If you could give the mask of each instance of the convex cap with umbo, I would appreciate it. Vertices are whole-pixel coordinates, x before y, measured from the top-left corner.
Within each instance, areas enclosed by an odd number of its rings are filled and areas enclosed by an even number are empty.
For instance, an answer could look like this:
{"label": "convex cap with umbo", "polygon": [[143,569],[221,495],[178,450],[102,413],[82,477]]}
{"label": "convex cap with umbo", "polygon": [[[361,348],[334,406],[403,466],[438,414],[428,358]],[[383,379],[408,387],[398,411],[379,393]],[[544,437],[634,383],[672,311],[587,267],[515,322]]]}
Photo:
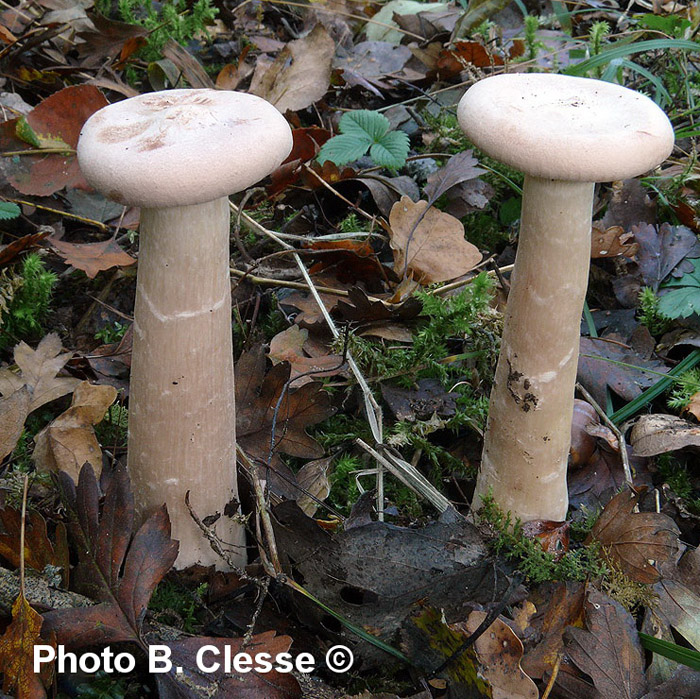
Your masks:
{"label": "convex cap with umbo", "polygon": [[605,182],[629,178],[646,172],[659,165],[672,151],[674,139],[673,129],[664,112],[649,98],[622,86],[597,80],[553,74],[504,74],[480,80],[468,90],[459,104],[458,117],[461,127],[475,145],[491,156],[529,175],[560,180],[588,182]]}
{"label": "convex cap with umbo", "polygon": [[291,129],[285,119],[271,104],[256,96],[236,92],[207,89],[179,89],[145,94],[110,105],[93,114],[83,126],[77,151],[81,171],[90,184],[109,198],[120,203],[151,208],[159,208],[203,203],[244,190],[269,174],[286,158],[292,147]]}

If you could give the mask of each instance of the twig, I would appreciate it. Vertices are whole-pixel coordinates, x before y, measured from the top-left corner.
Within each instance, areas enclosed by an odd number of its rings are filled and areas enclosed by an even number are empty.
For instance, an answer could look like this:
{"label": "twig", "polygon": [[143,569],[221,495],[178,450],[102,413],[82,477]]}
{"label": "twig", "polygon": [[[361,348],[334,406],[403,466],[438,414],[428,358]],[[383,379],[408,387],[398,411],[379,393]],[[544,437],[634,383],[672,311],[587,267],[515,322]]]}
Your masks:
{"label": "twig", "polygon": [[264,579],[259,587],[259,595],[256,603],[256,607],[243,637],[242,646],[244,648],[248,645],[251,639],[259,616],[262,610],[266,596],[267,596],[271,579],[269,577]]}
{"label": "twig", "polygon": [[20,581],[20,594],[23,600],[25,597],[25,544],[26,522],[26,512],[28,493],[28,476],[26,473],[24,476],[21,516],[20,541],[19,561]]}
{"label": "twig", "polygon": [[110,227],[101,222],[57,209],[49,207],[33,202],[25,200],[7,197],[3,197],[3,200],[22,205],[30,206],[38,209],[83,222],[97,227],[106,232],[110,231]]}
{"label": "twig", "polygon": [[269,557],[273,568],[269,568],[269,563],[263,558],[263,565],[270,576],[276,578],[283,575],[282,567],[280,563],[273,529],[267,508],[263,491],[260,482],[259,474],[257,465],[254,460],[249,458],[238,444],[236,447],[237,456],[243,463],[251,477],[263,531],[268,548]]}
{"label": "twig", "polygon": [[634,483],[625,440],[623,434],[615,424],[610,419],[591,395],[580,383],[576,383],[576,388],[592,406],[605,424],[615,435],[618,441],[620,455],[626,482],[629,486],[633,487]]}
{"label": "twig", "polygon": [[545,689],[542,695],[541,699],[548,699],[554,685],[558,676],[562,658],[562,653],[558,653],[556,657],[555,663],[552,669],[552,673]]}

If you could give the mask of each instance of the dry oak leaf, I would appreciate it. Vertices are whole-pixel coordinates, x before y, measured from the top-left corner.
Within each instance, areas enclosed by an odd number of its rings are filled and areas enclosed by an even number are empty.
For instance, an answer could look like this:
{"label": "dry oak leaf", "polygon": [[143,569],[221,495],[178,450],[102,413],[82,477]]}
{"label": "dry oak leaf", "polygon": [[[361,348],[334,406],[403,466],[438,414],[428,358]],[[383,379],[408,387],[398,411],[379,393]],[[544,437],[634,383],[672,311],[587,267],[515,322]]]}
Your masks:
{"label": "dry oak leaf", "polygon": [[93,426],[101,421],[109,407],[116,400],[117,392],[113,386],[103,385],[94,385],[82,381],[74,391],[71,407],[46,426],[35,438],[36,444],[33,457],[38,469],[42,471],[64,471],[77,480],[80,469],[87,461],[100,472],[102,461],[101,449],[94,432]]}
{"label": "dry oak leaf", "polygon": [[51,235],[48,240],[52,247],[65,262],[73,267],[84,271],[90,279],[94,279],[98,272],[118,266],[131,266],[137,261],[118,246],[114,237],[102,242],[82,244],[71,243],[61,240],[58,235]]}
{"label": "dry oak leaf", "polygon": [[319,501],[323,501],[328,497],[331,487],[329,473],[334,456],[308,462],[302,466],[297,475],[301,495],[297,499],[297,504],[306,515],[313,517],[319,506]]}
{"label": "dry oak leaf", "polygon": [[636,699],[644,694],[646,687],[644,671],[644,657],[634,619],[620,604],[594,589],[589,588],[586,610],[586,629],[570,627],[564,633],[566,652],[578,668],[590,676],[601,697],[608,699]]}
{"label": "dry oak leaf", "polygon": [[415,203],[405,196],[392,207],[390,218],[390,243],[394,258],[394,270],[401,277],[407,276],[409,272],[423,285],[446,281],[462,276],[474,268],[483,258],[477,247],[465,240],[463,226],[459,220],[432,207],[428,207],[428,203],[422,200]]}
{"label": "dry oak leaf", "polygon": [[73,354],[69,353],[60,354],[62,346],[58,334],[50,333],[42,339],[35,351],[22,341],[14,349],[14,359],[21,372],[18,375],[8,369],[0,369],[0,392],[5,398],[26,385],[31,395],[29,412],[72,391],[80,383],[78,379],[55,376],[64,366]]}
{"label": "dry oak leaf", "polygon": [[[498,618],[476,640],[474,645],[481,668],[481,675],[490,683],[493,699],[538,699],[539,693],[535,684],[519,665],[523,655],[523,645],[509,626],[502,619]],[[457,624],[463,628],[469,636],[474,633],[487,616],[486,612],[474,611],[469,614],[466,624]]]}
{"label": "dry oak leaf", "polygon": [[671,518],[663,514],[651,512],[633,512],[642,494],[646,491],[646,486],[638,489],[625,489],[614,497],[605,507],[586,540],[586,545],[596,540],[603,546],[602,554],[608,561],[622,569],[624,573],[634,581],[646,584],[653,584],[659,580],[660,574],[655,566],[655,562],[663,562],[675,557],[679,547],[679,530]]}
{"label": "dry oak leaf", "polygon": [[318,381],[289,392],[286,385],[292,371],[288,362],[277,364],[265,375],[265,357],[262,345],[251,352],[243,354],[236,365],[236,404],[241,407],[237,410],[237,438],[246,452],[266,461],[270,451],[274,427],[274,450],[301,458],[321,458],[324,454],[322,447],[305,432],[306,428],[334,415],[335,410],[330,404],[329,397]]}
{"label": "dry oak leaf", "polygon": [[25,385],[7,397],[0,398],[0,461],[13,451],[21,435],[25,421],[29,413],[30,393]]}
{"label": "dry oak leaf", "polygon": [[40,674],[35,673],[33,667],[34,648],[37,643],[46,644],[40,637],[43,619],[29,604],[21,592],[12,606],[12,621],[7,627],[4,634],[0,638],[0,666],[3,676],[2,692],[13,692],[16,699],[41,699],[46,696],[44,686],[49,684],[51,679],[51,668],[45,666]]}
{"label": "dry oak leaf", "polygon": [[309,34],[302,38],[289,42],[278,55],[270,67],[264,71],[263,64],[259,63],[260,69],[256,69],[249,91],[269,101],[282,113],[288,110],[297,111],[306,108],[323,97],[329,86],[331,74],[331,64],[336,48],[335,43],[323,26],[318,23]]}

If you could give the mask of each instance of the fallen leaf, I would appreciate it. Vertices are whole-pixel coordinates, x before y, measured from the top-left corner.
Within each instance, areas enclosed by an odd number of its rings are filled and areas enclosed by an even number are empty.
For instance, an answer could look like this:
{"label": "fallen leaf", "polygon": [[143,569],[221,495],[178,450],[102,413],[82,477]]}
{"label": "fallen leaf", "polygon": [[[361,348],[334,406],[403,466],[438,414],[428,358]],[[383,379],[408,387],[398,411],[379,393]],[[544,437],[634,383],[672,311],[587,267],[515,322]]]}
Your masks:
{"label": "fallen leaf", "polygon": [[[69,562],[65,526],[59,522],[55,530],[55,545],[48,537],[46,519],[38,512],[31,510],[27,512],[25,524],[25,564],[41,574],[48,564],[62,569],[63,579],[66,584],[69,568]],[[22,519],[21,511],[8,508],[0,509],[0,520],[4,531],[0,533],[0,553],[15,569],[20,567],[19,547]]]}
{"label": "fallen leaf", "polygon": [[696,420],[700,421],[700,390],[691,396],[683,411],[683,414],[689,414],[693,416]]}
{"label": "fallen leaf", "polygon": [[639,250],[637,254],[637,262],[645,285],[657,291],[661,282],[692,252],[692,256],[696,257],[698,241],[694,233],[684,226],[677,226],[673,227],[664,222],[658,229],[649,223],[630,227],[639,246]]}
{"label": "fallen leaf", "polygon": [[600,695],[608,699],[635,699],[643,694],[646,688],[644,672],[644,656],[638,636],[634,618],[616,601],[589,587],[586,605],[586,629],[570,627],[565,631],[565,649],[570,659],[591,678]]}
{"label": "fallen leaf", "polygon": [[[82,42],[78,44],[78,54],[83,61],[83,67],[91,67],[103,62],[105,58],[113,59],[123,52],[124,48],[128,43],[132,53],[145,43],[148,33],[148,29],[142,26],[112,20],[99,13],[90,13],[90,19],[95,27],[81,32],[77,35]],[[123,55],[119,57],[122,62],[128,57]]]}
{"label": "fallen leaf", "polygon": [[419,379],[415,389],[405,389],[385,384],[381,384],[382,395],[397,420],[412,422],[419,420],[428,420],[434,415],[445,419],[453,417],[456,413],[456,400],[460,394],[446,391],[438,379]]}
{"label": "fallen leaf", "polygon": [[700,651],[700,596],[681,583],[673,580],[665,579],[660,581],[653,587],[658,596],[658,600],[653,613],[661,616],[666,623],[676,629],[696,650]]}
{"label": "fallen leaf", "polygon": [[[261,696],[267,699],[299,699],[302,695],[298,682],[291,673],[246,671],[236,673],[235,666],[230,673],[226,673],[224,663],[220,659],[225,656],[234,657],[242,651],[255,659],[257,654],[267,653],[272,660],[279,654],[288,652],[293,640],[288,636],[277,636],[275,631],[265,631],[246,640],[239,638],[198,637],[166,642],[172,652],[171,658],[173,669],[165,675],[155,675],[162,698],[199,699],[203,697],[235,697],[239,699],[256,699]],[[204,646],[217,648],[220,667],[214,672],[204,673],[194,662],[198,652]],[[213,652],[203,657],[215,660]]]}
{"label": "fallen leaf", "polygon": [[14,450],[23,430],[25,421],[29,413],[29,408],[31,399],[29,390],[25,385],[18,390],[13,392],[7,397],[0,398],[0,462]]}
{"label": "fallen leaf", "polygon": [[70,265],[85,272],[89,279],[94,279],[98,272],[118,266],[129,266],[135,263],[136,259],[127,254],[116,242],[115,236],[103,242],[81,244],[71,243],[61,240],[59,236],[53,235],[48,238],[48,241],[57,253]]}
{"label": "fallen leaf", "polygon": [[297,388],[312,381],[317,377],[338,375],[344,368],[344,361],[342,355],[330,354],[325,356],[311,357],[306,355],[303,348],[308,338],[308,330],[300,328],[297,324],[277,334],[270,342],[269,356],[274,365],[286,360],[291,366],[291,387]]}
{"label": "fallen leaf", "polygon": [[642,697],[640,699],[696,699],[700,694],[700,673],[696,670],[682,666],[677,666],[672,676],[667,680]]}
{"label": "fallen leaf", "polygon": [[662,563],[674,557],[679,549],[679,530],[671,518],[663,514],[652,512],[632,512],[646,488],[634,490],[627,489],[617,495],[608,503],[593,527],[585,543],[598,542],[602,545],[601,555],[607,560],[616,565],[629,577],[634,581],[649,584],[656,582],[660,576],[655,563]]}
{"label": "fallen leaf", "polygon": [[343,71],[343,79],[350,85],[361,85],[381,97],[381,92],[375,88],[387,89],[391,86],[382,81],[386,77],[402,77],[403,69],[412,56],[411,50],[406,46],[391,44],[384,41],[362,41],[348,48],[340,46],[334,61],[334,67]]}
{"label": "fallen leaf", "polygon": [[569,549],[569,532],[570,526],[568,522],[556,522],[544,520],[531,520],[522,524],[522,532],[528,538],[537,540],[544,551],[550,554],[558,561]]}
{"label": "fallen leaf", "polygon": [[[64,88],[46,98],[24,118],[33,133],[45,139],[51,139],[65,143],[72,149],[76,148],[80,131],[84,123],[94,112],[108,104],[101,92],[93,85],[77,85]],[[7,158],[5,163],[8,180],[13,187],[22,193],[39,196],[49,196],[67,186],[72,187],[87,188],[87,184],[81,173],[74,153],[66,155],[61,153],[42,154],[39,149],[36,155],[24,155]],[[2,147],[4,151],[27,150],[27,144],[18,139],[15,131],[21,120],[10,120],[2,124]]]}
{"label": "fallen leaf", "polygon": [[635,453],[640,456],[652,456],[689,447],[700,448],[700,426],[691,423],[677,416],[661,414],[641,415],[634,425],[630,434],[630,441]]}
{"label": "fallen leaf", "polygon": [[265,99],[274,105],[280,112],[293,111],[304,109],[322,98],[329,87],[331,72],[331,61],[335,53],[335,43],[321,24],[317,24],[307,36],[288,43],[268,69],[264,71],[256,69],[249,92]]}
{"label": "fallen leaf", "polygon": [[633,225],[653,224],[656,220],[656,206],[654,200],[649,196],[649,192],[638,177],[612,183],[610,190],[611,195],[602,220],[593,224],[603,229],[615,226],[621,227],[627,233]]}
{"label": "fallen leaf", "polygon": [[[53,667],[44,665],[40,674],[34,672],[34,646],[39,643],[49,645],[40,638],[43,620],[41,615],[35,612],[21,593],[12,606],[12,620],[0,638],[0,664],[3,676],[3,692],[13,692],[18,699],[41,699],[47,696],[44,687],[50,685]],[[57,644],[51,643],[54,648]]]}
{"label": "fallen leaf", "polygon": [[478,161],[471,150],[467,150],[452,156],[445,165],[428,176],[424,192],[431,204],[452,188],[464,182],[477,178],[486,171],[478,165]]}
{"label": "fallen leaf", "polygon": [[313,516],[319,506],[318,501],[323,501],[328,497],[331,487],[329,476],[329,472],[335,456],[329,457],[308,462],[297,472],[297,478],[301,494],[297,499],[297,503],[302,511],[309,516]]}
{"label": "fallen leaf", "polygon": [[309,271],[314,275],[331,274],[343,285],[356,284],[363,281],[369,289],[378,291],[382,290],[382,283],[387,277],[386,270],[379,261],[375,252],[368,240],[349,239],[336,241],[314,241],[305,248],[315,252],[314,261]]}
{"label": "fallen leaf", "polygon": [[[623,346],[618,342],[610,341],[612,338],[597,338],[581,337],[578,370],[578,379],[601,406],[606,404],[606,391],[608,387],[627,402],[637,397],[645,389],[659,381],[658,373],[668,373],[668,368],[662,362],[642,356],[631,346]],[[633,367],[639,367],[657,372],[652,374]],[[620,366],[625,364],[633,366]]]}
{"label": "fallen leaf", "polygon": [[540,679],[548,672],[552,671],[563,648],[564,642],[563,634],[568,626],[584,627],[585,584],[581,583],[556,583],[553,590],[547,589],[543,596],[546,601],[542,620],[541,633],[541,640],[526,653],[522,661],[523,668],[531,677]]}
{"label": "fallen leaf", "polygon": [[31,395],[31,401],[29,405],[29,413],[47,403],[73,391],[80,381],[74,378],[55,376],[72,356],[72,352],[59,354],[62,348],[61,341],[57,334],[51,332],[41,340],[36,350],[32,350],[26,343],[20,342],[14,349],[14,359],[21,372],[17,375],[8,369],[0,369],[0,392],[5,398],[26,385]]}
{"label": "fallen leaf", "polygon": [[[501,618],[496,618],[483,634],[478,637],[474,644],[482,675],[491,685],[493,699],[539,699],[539,692],[534,682],[523,670],[520,665],[523,654],[523,645],[509,626]],[[467,635],[473,634],[488,615],[485,611],[472,611],[464,624],[457,624],[458,628],[464,629]]]}
{"label": "fallen leaf", "polygon": [[92,467],[86,464],[81,470],[77,489],[72,479],[65,473],[59,473],[61,497],[69,518],[69,532],[79,560],[74,576],[76,590],[100,603],[91,607],[50,610],[44,617],[45,628],[56,633],[58,643],[72,648],[129,641],[136,643],[142,648],[141,629],[146,608],[154,589],[177,558],[178,544],[170,538],[170,524],[165,505],[145,521],[132,538],[132,528],[134,521],[134,503],[126,467],[118,466],[109,479],[101,512],[99,487]]}
{"label": "fallen leaf", "polygon": [[[360,330],[362,334],[377,334],[378,327],[401,324],[413,326],[419,321],[422,310],[422,303],[417,297],[413,296],[394,304],[388,304],[381,301],[370,301],[365,292],[356,286],[349,289],[347,300],[340,300],[332,310],[332,316],[340,322],[349,324],[354,328]],[[375,333],[369,333],[371,329]]]}
{"label": "fallen leaf", "polygon": [[0,250],[0,268],[13,263],[22,252],[38,247],[42,240],[46,238],[51,232],[51,227],[46,227],[45,229],[36,233],[26,235],[16,239],[7,245],[3,246]]}
{"label": "fallen leaf", "polygon": [[113,386],[93,385],[83,381],[76,387],[70,408],[56,418],[35,436],[35,446],[33,458],[39,471],[64,471],[76,480],[81,469],[86,462],[91,464],[99,473],[102,463],[102,453],[94,431],[93,426],[101,421],[109,407],[116,400],[117,392]]}
{"label": "fallen leaf", "polygon": [[503,65],[503,58],[489,53],[484,45],[475,41],[457,41],[449,48],[445,48],[441,50],[436,62],[436,67],[442,79],[449,79],[468,69],[470,65],[482,68],[498,65]]}
{"label": "fallen leaf", "polygon": [[596,259],[623,256],[631,258],[637,253],[639,246],[635,241],[634,233],[627,232],[620,226],[612,226],[604,229],[596,227],[595,223],[592,229],[591,250],[591,258]]}
{"label": "fallen leaf", "polygon": [[170,38],[163,47],[161,52],[165,60],[170,60],[175,67],[178,74],[184,76],[191,88],[199,88],[212,89],[215,87],[214,83],[200,63],[196,59],[184,46],[174,39]]}
{"label": "fallen leaf", "polygon": [[236,433],[239,444],[246,453],[270,466],[273,491],[293,499],[299,496],[294,476],[281,460],[279,454],[283,453],[302,458],[312,459],[324,456],[323,448],[306,433],[306,428],[328,418],[336,412],[320,382],[309,383],[297,389],[289,390],[288,382],[291,372],[290,364],[286,362],[275,365],[266,375],[264,350],[261,344],[250,352],[243,353],[236,365]]}
{"label": "fallen leaf", "polygon": [[482,258],[478,248],[464,239],[464,228],[459,220],[428,205],[425,201],[413,202],[407,197],[403,197],[392,208],[390,216],[390,242],[394,258],[394,269],[401,278],[409,272],[423,285],[450,280],[465,274],[474,268]]}
{"label": "fallen leaf", "polygon": [[431,3],[422,3],[415,0],[390,0],[373,17],[374,22],[368,23],[364,30],[368,40],[393,44],[399,44],[405,35],[398,30],[398,25],[394,20],[394,15],[404,16],[428,11],[445,9],[446,4],[437,2]]}

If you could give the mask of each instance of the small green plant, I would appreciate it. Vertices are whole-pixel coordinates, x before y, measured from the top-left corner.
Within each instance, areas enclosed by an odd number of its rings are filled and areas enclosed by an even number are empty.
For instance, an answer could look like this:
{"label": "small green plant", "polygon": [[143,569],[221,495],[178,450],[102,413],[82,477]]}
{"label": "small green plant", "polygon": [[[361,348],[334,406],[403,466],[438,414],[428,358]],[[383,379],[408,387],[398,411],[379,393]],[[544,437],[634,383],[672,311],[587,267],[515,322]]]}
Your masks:
{"label": "small green plant", "polygon": [[482,498],[482,506],[479,512],[481,519],[490,526],[494,534],[494,538],[491,543],[495,553],[515,563],[528,581],[533,585],[547,581],[583,581],[589,578],[605,577],[610,570],[599,556],[599,550],[595,545],[585,546],[565,552],[558,561],[551,553],[545,552],[539,542],[524,535],[521,522],[517,520],[513,522],[510,513],[504,514],[497,506],[492,496],[488,495]]}
{"label": "small green plant", "polygon": [[[149,32],[146,45],[139,53],[147,62],[162,59],[162,50],[167,41],[171,38],[184,45],[201,33],[207,34],[206,27],[214,22],[218,11],[211,0],[196,0],[192,3],[185,0],[168,0],[168,2],[156,3],[144,0],[119,0],[117,4],[117,14],[121,21],[145,27]],[[97,10],[106,15],[110,15],[111,3],[104,0],[97,5]]]}
{"label": "small green plant", "polygon": [[669,291],[660,297],[657,309],[661,315],[671,319],[686,318],[694,314],[700,313],[700,258],[689,260],[693,266],[693,271],[685,274],[679,279],[673,278],[663,283],[661,288]]}
{"label": "small green plant", "polygon": [[159,583],[149,602],[149,609],[159,621],[172,625],[188,633],[197,633],[201,621],[198,617],[198,612],[204,608],[204,600],[208,587],[208,583],[202,583],[194,590],[190,590],[185,586],[167,578]]}
{"label": "small green plant", "polygon": [[57,280],[55,273],[47,271],[39,254],[33,253],[26,256],[20,265],[19,274],[0,280],[0,319],[2,330],[0,337],[0,348],[11,346],[24,339],[35,339],[42,331],[41,322],[48,312],[53,288]]}
{"label": "small green plant", "polygon": [[700,368],[694,368],[678,376],[667,400],[667,404],[669,408],[680,411],[685,409],[693,395],[700,391]]}
{"label": "small green plant", "polygon": [[115,343],[120,341],[124,335],[127,329],[127,324],[115,321],[110,324],[108,324],[99,329],[94,335],[95,339],[107,344]]}
{"label": "small green plant", "polygon": [[4,202],[0,202],[0,220],[11,220],[17,218],[21,213],[21,209],[17,204],[10,202],[6,202],[2,201]]}
{"label": "small green plant", "polygon": [[367,152],[377,165],[394,169],[404,166],[409,150],[409,137],[404,132],[391,130],[391,125],[388,119],[378,112],[369,110],[358,110],[345,113],[341,118],[339,124],[340,134],[329,139],[321,148],[317,157],[320,164],[330,161],[339,166],[343,165],[363,157]]}
{"label": "small green plant", "polygon": [[[600,55],[605,37],[609,35],[610,31],[610,25],[604,21],[599,21],[592,24],[589,33],[589,51],[591,58]],[[595,68],[595,73],[597,78],[601,78],[603,73],[603,68],[599,66]]]}
{"label": "small green plant", "polygon": [[671,489],[676,495],[684,501],[688,510],[694,514],[700,514],[700,498],[693,486],[693,483],[685,465],[681,463],[671,454],[663,454],[658,457],[657,465],[659,474],[663,480]]}
{"label": "small green plant", "polygon": [[524,40],[526,48],[525,59],[531,61],[536,59],[540,49],[544,46],[543,42],[538,40],[536,33],[539,28],[540,24],[539,18],[533,15],[526,15],[524,18]]}
{"label": "small green plant", "polygon": [[113,403],[108,409],[103,420],[94,428],[99,441],[108,449],[124,448],[127,444],[128,416],[128,409],[123,405],[119,403]]}
{"label": "small green plant", "polygon": [[638,319],[649,331],[655,337],[663,334],[671,328],[671,320],[659,312],[659,298],[652,288],[648,287],[643,287],[640,291],[638,299],[639,305]]}

